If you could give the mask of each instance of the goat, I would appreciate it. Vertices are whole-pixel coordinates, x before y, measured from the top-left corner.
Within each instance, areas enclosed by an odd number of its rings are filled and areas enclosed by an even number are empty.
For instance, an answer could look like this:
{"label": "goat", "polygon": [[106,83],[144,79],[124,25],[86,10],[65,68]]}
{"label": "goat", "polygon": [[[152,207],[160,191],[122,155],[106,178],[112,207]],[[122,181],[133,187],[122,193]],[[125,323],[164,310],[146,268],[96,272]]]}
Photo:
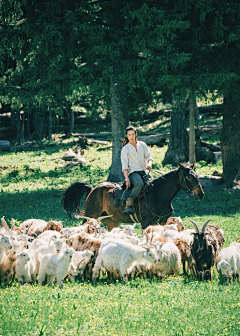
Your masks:
{"label": "goat", "polygon": [[0,264],[3,259],[7,251],[7,250],[12,248],[12,246],[9,240],[9,237],[4,235],[0,233]]}
{"label": "goat", "polygon": [[218,272],[227,278],[227,284],[229,284],[229,280],[231,277],[231,280],[235,280],[235,277],[238,276],[238,280],[240,281],[240,249],[236,246],[232,244],[229,247],[225,248],[220,251],[220,262],[218,262],[217,266]]}
{"label": "goat", "polygon": [[61,232],[59,233],[64,234],[62,222],[60,221],[49,221],[42,231],[43,232],[47,230],[51,230]]}
{"label": "goat", "polygon": [[178,275],[181,264],[181,257],[180,253],[178,249],[173,242],[161,242],[161,243],[157,245],[156,253],[158,259],[157,263],[151,265],[150,272],[150,273],[155,275],[161,278],[163,278],[167,275],[174,274]]}
{"label": "goat", "polygon": [[29,236],[33,235],[34,237],[38,236],[42,233],[44,229],[47,225],[47,223],[45,220],[37,219],[29,219],[25,221],[19,226],[19,227],[22,232],[23,230],[23,233],[26,233],[26,230]]}
{"label": "goat", "polygon": [[48,243],[52,238],[56,238],[59,239],[61,237],[61,233],[57,231],[48,230],[43,232],[36,238],[41,239],[43,239],[47,241]]}
{"label": "goat", "polygon": [[72,258],[74,251],[72,248],[67,248],[64,253],[57,255],[45,254],[47,255],[39,255],[40,263],[40,265],[38,277],[38,282],[41,286],[46,277],[48,278],[47,281],[50,285],[52,285],[56,277],[60,288],[62,288],[64,279],[67,275],[71,264]]}
{"label": "goat", "polygon": [[36,269],[39,270],[40,263],[39,260],[39,255],[51,254],[56,255],[60,254],[60,252],[64,252],[61,250],[66,247],[64,245],[65,243],[63,239],[57,239],[53,238],[49,241],[51,242],[47,245],[42,245],[37,248],[33,253],[36,261]]}
{"label": "goat", "polygon": [[34,256],[30,253],[26,251],[23,251],[23,252],[17,255],[16,270],[16,276],[21,286],[24,283],[28,283],[30,282],[35,283],[36,279],[36,266]]}
{"label": "goat", "polygon": [[211,269],[215,262],[217,255],[217,245],[218,243],[216,238],[213,234],[205,233],[205,230],[209,221],[210,220],[206,221],[201,229],[198,227],[196,223],[191,220],[194,226],[196,231],[193,235],[194,235],[193,241],[191,244],[191,253],[195,261],[195,270],[198,277],[200,281],[205,280],[212,280],[212,269]]}
{"label": "goat", "polygon": [[73,275],[72,277],[69,273],[68,275],[68,279],[71,281],[73,277],[74,276],[79,275],[81,281],[83,281],[84,269],[85,271],[86,266],[89,262],[93,256],[95,254],[91,251],[74,251],[72,262],[75,267],[75,272],[71,272],[76,274],[71,274]]}
{"label": "goat", "polygon": [[166,225],[170,225],[172,224],[177,225],[177,228],[179,232],[184,231],[184,224],[181,218],[182,217],[169,217],[166,223]]}
{"label": "goat", "polygon": [[75,251],[83,251],[88,250],[93,252],[94,254],[85,271],[85,278],[87,279],[91,278],[92,272],[92,267],[93,267],[99,251],[102,241],[101,239],[93,237],[85,233],[82,233],[74,235],[70,238],[69,246],[74,248]]}
{"label": "goat", "polygon": [[185,276],[187,274],[186,269],[186,263],[187,261],[187,265],[191,272],[191,276],[195,276],[194,266],[195,262],[193,258],[192,258],[190,245],[186,239],[182,239],[178,238],[175,241],[174,239],[174,244],[176,245],[179,250],[181,255],[181,259],[183,267],[183,272]]}
{"label": "goat", "polygon": [[12,239],[12,248],[8,250],[8,252],[3,258],[3,259],[0,264],[0,270],[1,278],[6,286],[9,282],[11,276],[13,281],[15,276],[16,270],[16,259],[18,254],[24,251],[27,247],[27,243],[23,241],[19,241],[15,239]]}
{"label": "goat", "polygon": [[147,246],[142,247],[136,246],[119,239],[110,239],[104,241],[101,246],[99,252],[95,265],[94,264],[92,279],[95,283],[97,275],[102,267],[105,267],[106,270],[110,272],[119,271],[122,278],[126,284],[128,280],[128,271],[132,266],[135,262],[142,263],[148,261],[153,263],[157,262],[156,253]]}

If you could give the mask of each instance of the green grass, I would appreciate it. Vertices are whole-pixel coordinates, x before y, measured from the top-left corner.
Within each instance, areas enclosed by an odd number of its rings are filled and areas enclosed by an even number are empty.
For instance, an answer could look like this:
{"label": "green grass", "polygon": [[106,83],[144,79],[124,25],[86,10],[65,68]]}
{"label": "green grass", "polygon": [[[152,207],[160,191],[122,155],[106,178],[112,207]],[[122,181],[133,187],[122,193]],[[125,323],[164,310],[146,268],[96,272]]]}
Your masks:
{"label": "green grass", "polygon": [[[65,283],[64,289],[26,285],[20,288],[17,282],[11,287],[0,288],[0,335],[140,335],[240,335],[239,315],[240,311],[240,285],[236,281],[228,286],[220,284],[216,270],[214,268],[214,281],[200,283],[193,279],[182,277],[169,277],[163,281],[152,279],[130,281],[127,285],[118,282],[110,284],[104,277],[94,286],[90,283]],[[8,222],[13,217],[18,224],[29,218],[53,219],[62,221],[64,226],[77,225],[79,221],[69,219],[60,207],[60,198],[64,190],[72,183],[79,180],[86,180],[94,186],[107,179],[111,162],[111,151],[97,152],[95,146],[85,150],[84,157],[96,160],[70,171],[63,169],[55,170],[55,167],[66,150],[73,145],[73,139],[63,141],[59,139],[51,143],[39,143],[40,147],[17,153],[1,153],[1,166],[15,166],[5,170],[0,170],[0,217],[4,216]],[[189,219],[194,220],[200,227],[207,219],[211,219],[211,224],[218,224],[225,231],[226,247],[240,235],[239,224],[239,215],[240,193],[225,191],[205,191],[205,197],[200,201],[195,201],[183,191],[173,201],[175,215],[182,218],[187,228],[193,227]],[[151,152],[154,159],[154,168],[164,173],[172,169],[170,166],[162,167],[162,161],[166,148],[151,147]],[[215,170],[222,171],[221,162],[210,166],[201,161],[197,166],[197,174],[210,174]]]}

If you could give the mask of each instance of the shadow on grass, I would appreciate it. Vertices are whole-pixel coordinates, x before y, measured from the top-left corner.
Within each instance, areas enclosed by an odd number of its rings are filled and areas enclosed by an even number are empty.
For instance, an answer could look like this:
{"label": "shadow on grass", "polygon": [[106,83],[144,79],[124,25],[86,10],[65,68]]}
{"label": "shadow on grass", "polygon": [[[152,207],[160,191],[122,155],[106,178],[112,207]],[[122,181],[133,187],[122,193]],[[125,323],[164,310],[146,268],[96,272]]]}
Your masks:
{"label": "shadow on grass", "polygon": [[[66,182],[61,181],[63,188],[58,190],[55,185],[59,184],[58,179],[67,171],[58,171],[52,170],[47,173],[43,172],[33,172],[24,175],[24,180],[30,179],[34,182],[44,180],[48,177],[51,178],[49,185],[44,181],[42,190],[34,190],[24,189],[19,192],[18,181],[18,177],[15,177],[16,185],[12,192],[0,192],[0,216],[6,216],[7,221],[13,218],[19,222],[21,222],[29,218],[40,218],[46,220],[54,219],[63,221],[64,226],[76,225],[79,221],[69,219],[61,207],[61,198],[66,188]],[[196,220],[199,226],[204,225],[204,220],[211,219],[211,224],[216,224],[220,225],[225,222],[224,226],[230,226],[233,230],[237,223],[236,220],[239,215],[240,193],[236,192],[232,193],[227,190],[212,192],[206,190],[205,195],[201,201],[196,201],[190,196],[181,191],[173,201],[174,212],[173,215],[181,217],[187,227],[192,227],[189,218]],[[67,174],[66,181],[72,180],[70,184],[78,180],[84,180],[88,182],[94,187],[105,180],[106,176],[106,170],[102,171],[97,168],[88,172],[88,168],[83,167],[78,170]],[[4,183],[4,178],[1,178],[0,183]],[[235,220],[227,222],[231,218]],[[11,179],[11,184],[13,183],[14,179]],[[238,231],[236,227],[234,231]]]}

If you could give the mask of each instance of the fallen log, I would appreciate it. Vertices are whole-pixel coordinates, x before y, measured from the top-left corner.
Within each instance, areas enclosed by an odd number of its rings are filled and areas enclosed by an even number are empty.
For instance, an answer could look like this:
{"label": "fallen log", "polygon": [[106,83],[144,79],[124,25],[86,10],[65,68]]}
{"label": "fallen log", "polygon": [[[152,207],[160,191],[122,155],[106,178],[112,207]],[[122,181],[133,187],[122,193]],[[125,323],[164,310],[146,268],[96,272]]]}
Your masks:
{"label": "fallen log", "polygon": [[28,147],[30,147],[35,143],[33,142],[29,143],[16,146],[10,148],[10,152],[12,152],[24,149]]}
{"label": "fallen log", "polygon": [[205,147],[196,147],[195,150],[196,156],[196,160],[197,162],[202,161],[206,161],[208,163],[217,163],[219,159],[221,156],[221,151],[219,152],[213,152],[209,150]]}
{"label": "fallen log", "polygon": [[199,111],[200,114],[204,114],[208,113],[211,114],[215,112],[219,113],[218,114],[223,112],[223,104],[216,104],[218,105],[213,105],[201,107],[198,107]]}
{"label": "fallen log", "polygon": [[224,183],[222,177],[206,175],[199,175],[198,178],[204,190],[204,188],[209,188],[216,187]]}
{"label": "fallen log", "polygon": [[108,141],[95,140],[91,139],[89,140],[91,144],[95,144],[106,145],[108,144]]}
{"label": "fallen log", "polygon": [[106,146],[97,148],[97,151],[102,151],[112,148],[112,145],[108,146]]}
{"label": "fallen log", "polygon": [[109,133],[75,133],[71,135],[74,137],[81,137],[96,138],[110,138],[112,137],[112,133],[108,132]]}
{"label": "fallen log", "polygon": [[169,138],[170,133],[166,133],[164,134],[150,135],[146,135],[138,136],[138,140],[145,142],[148,145],[156,145],[161,144],[166,141],[167,138]]}
{"label": "fallen log", "polygon": [[10,142],[7,140],[0,140],[0,150],[4,151],[8,151],[9,153],[10,149]]}
{"label": "fallen log", "polygon": [[221,147],[216,144],[211,144],[204,141],[200,140],[200,143],[201,147],[205,147],[211,151],[216,152],[221,152]]}
{"label": "fallen log", "polygon": [[201,131],[204,132],[214,132],[222,130],[222,124],[217,124],[213,125],[206,125],[201,127]]}

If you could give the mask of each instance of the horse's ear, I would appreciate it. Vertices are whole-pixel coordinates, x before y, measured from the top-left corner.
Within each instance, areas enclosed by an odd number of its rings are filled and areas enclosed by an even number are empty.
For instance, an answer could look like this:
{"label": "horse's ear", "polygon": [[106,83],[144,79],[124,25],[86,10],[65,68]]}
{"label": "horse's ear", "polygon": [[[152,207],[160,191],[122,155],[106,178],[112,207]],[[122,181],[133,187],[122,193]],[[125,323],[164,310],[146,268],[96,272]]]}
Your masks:
{"label": "horse's ear", "polygon": [[184,168],[184,163],[182,163],[178,162],[180,168]]}
{"label": "horse's ear", "polygon": [[190,164],[191,170],[192,168],[195,172],[195,162],[192,164]]}

